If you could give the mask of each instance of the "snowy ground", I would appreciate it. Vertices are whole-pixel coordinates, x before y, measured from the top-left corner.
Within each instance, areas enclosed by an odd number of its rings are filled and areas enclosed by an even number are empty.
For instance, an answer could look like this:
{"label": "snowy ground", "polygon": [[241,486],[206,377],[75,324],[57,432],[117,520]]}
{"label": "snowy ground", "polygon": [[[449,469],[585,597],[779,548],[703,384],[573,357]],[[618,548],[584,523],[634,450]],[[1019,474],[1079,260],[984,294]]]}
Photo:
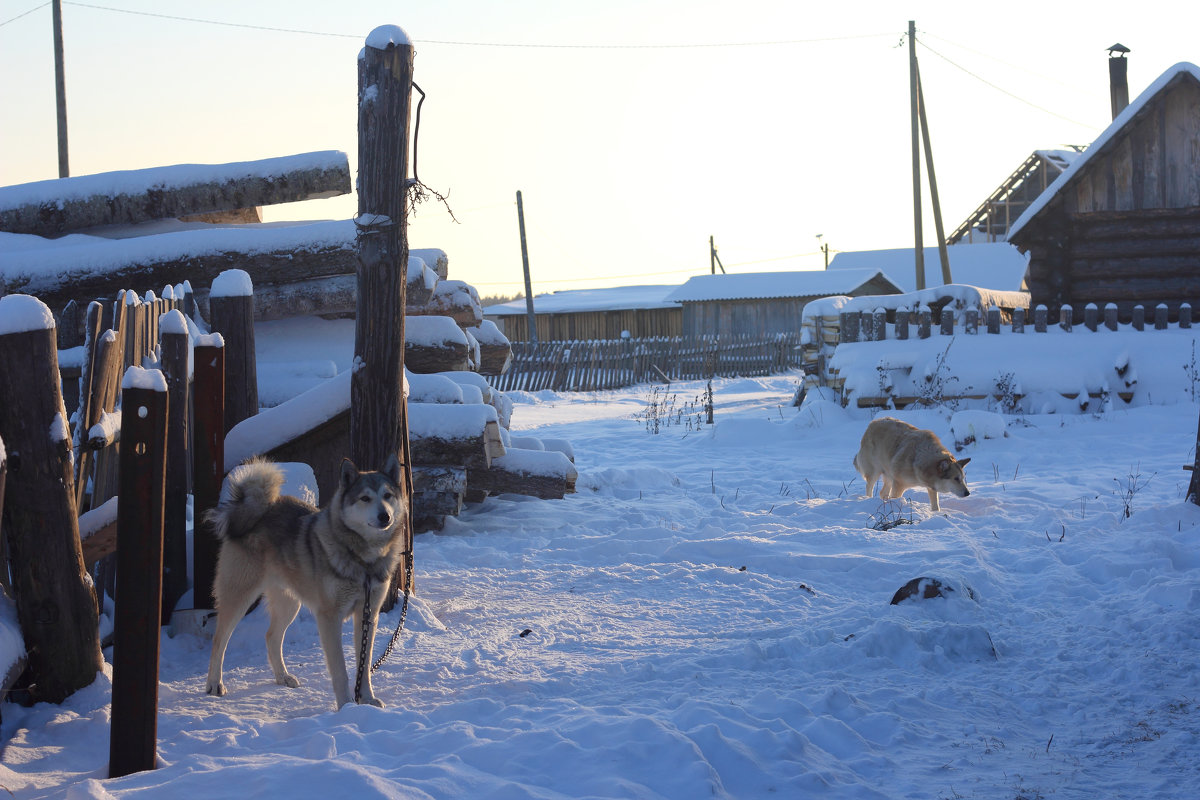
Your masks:
{"label": "snowy ground", "polygon": [[[1096,414],[1008,417],[1006,437],[969,445],[971,496],[942,498],[942,513],[932,514],[922,490],[890,504],[866,498],[850,463],[868,417],[820,404],[801,412],[788,405],[798,377],[715,381],[715,426],[694,432],[684,423],[646,430],[647,386],[591,395],[515,395],[514,430],[572,440],[579,470],[579,493],[559,502],[494,497],[417,541],[418,594],[401,645],[374,682],[387,707],[334,709],[312,617],[303,611],[284,645],[300,689],[274,686],[264,656],[265,614],[259,609],[238,628],[226,660],[229,697],[203,694],[209,643],[189,635],[163,639],[159,770],[106,781],[110,679],[106,675],[60,707],[4,705],[0,784],[18,798],[205,797],[620,798],[1194,798],[1200,795],[1200,509],[1182,502],[1199,414],[1195,405],[1147,406]],[[925,575],[957,589],[947,598],[888,604],[901,585]],[[951,440],[947,413],[923,410],[898,414]],[[701,383],[671,386],[677,409],[701,395]]]}

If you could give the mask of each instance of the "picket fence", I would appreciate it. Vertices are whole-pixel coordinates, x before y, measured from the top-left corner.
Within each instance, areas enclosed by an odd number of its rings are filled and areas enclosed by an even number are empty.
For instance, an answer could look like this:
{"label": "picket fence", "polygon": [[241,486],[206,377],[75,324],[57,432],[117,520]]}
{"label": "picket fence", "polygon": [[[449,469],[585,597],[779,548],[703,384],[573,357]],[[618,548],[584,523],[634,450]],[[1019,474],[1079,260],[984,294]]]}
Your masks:
{"label": "picket fence", "polygon": [[753,377],[779,373],[799,365],[798,334],[748,335],[698,338],[664,337],[611,340],[530,342],[512,342],[513,359],[507,372],[490,380],[500,391],[593,391],[614,389],[649,381],[695,380],[716,377]]}

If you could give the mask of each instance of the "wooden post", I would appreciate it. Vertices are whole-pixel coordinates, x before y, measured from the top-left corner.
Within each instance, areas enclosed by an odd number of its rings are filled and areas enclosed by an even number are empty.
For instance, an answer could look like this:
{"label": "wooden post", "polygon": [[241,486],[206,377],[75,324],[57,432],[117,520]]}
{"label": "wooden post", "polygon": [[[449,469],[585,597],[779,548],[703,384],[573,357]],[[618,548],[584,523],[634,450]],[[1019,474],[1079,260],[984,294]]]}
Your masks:
{"label": "wooden post", "polygon": [[924,147],[924,153],[930,189],[932,207],[935,225],[943,283],[947,285],[952,284],[952,279],[938,193],[928,125],[922,87],[919,74],[919,68],[914,61],[913,67],[916,73],[919,119]]}
{"label": "wooden post", "polygon": [[1115,332],[1118,328],[1118,308],[1116,304],[1111,302],[1105,305],[1104,314],[1104,320],[1105,326],[1110,330]]}
{"label": "wooden post", "polygon": [[932,322],[932,312],[930,307],[922,305],[918,309],[918,338],[923,340],[929,338],[931,334]]}
{"label": "wooden post", "polygon": [[1068,332],[1072,331],[1074,321],[1073,314],[1073,309],[1071,305],[1067,304],[1063,304],[1060,309],[1060,326],[1064,331]]}
{"label": "wooden post", "polygon": [[842,312],[839,316],[839,343],[852,343],[859,341],[859,315],[854,312]]}
{"label": "wooden post", "polygon": [[993,306],[988,309],[986,325],[988,334],[1000,334],[1000,308]]}
{"label": "wooden post", "polygon": [[198,609],[213,609],[212,591],[219,543],[210,525],[205,522],[205,513],[218,504],[224,473],[224,345],[220,336],[209,335],[196,342],[193,353],[194,372],[193,399],[195,428],[193,436],[193,606]]}
{"label": "wooden post", "polygon": [[1085,306],[1084,317],[1084,325],[1091,331],[1095,333],[1099,325],[1099,309],[1095,303],[1089,303]]}
{"label": "wooden post", "polygon": [[1013,308],[1012,323],[1012,333],[1023,334],[1024,332],[1026,320],[1026,309],[1022,307]]}
{"label": "wooden post", "polygon": [[240,422],[258,413],[257,379],[255,357],[253,285],[249,275],[243,270],[234,269],[222,272],[213,282],[210,294],[210,327],[213,332],[220,333],[224,341],[225,357],[225,434]]}
{"label": "wooden post", "polygon": [[1034,322],[1035,332],[1042,333],[1046,333],[1048,322],[1048,308],[1044,304],[1040,304],[1035,307],[1034,314]]}
{"label": "wooden post", "polygon": [[1190,304],[1185,302],[1180,305],[1179,312],[1179,328],[1189,329],[1191,327],[1192,319],[1192,308]]}
{"label": "wooden post", "polygon": [[[350,444],[352,460],[363,470],[381,469],[390,455],[398,455],[404,471],[405,505],[411,510],[411,460],[408,436],[408,416],[402,389],[404,374],[406,269],[409,251],[407,238],[408,144],[414,49],[408,35],[398,26],[384,25],[370,32],[359,58],[359,144],[357,246],[359,256],[354,368],[351,384]],[[394,577],[384,608],[390,607],[403,586],[403,562]],[[412,551],[411,516],[406,525],[406,550]]]}
{"label": "wooden post", "polygon": [[131,367],[127,370],[122,384],[122,448],[117,529],[117,589],[115,603],[109,777],[117,777],[154,768],[156,745],[159,653],[162,588],[164,510],[168,408],[168,387],[162,372]]}
{"label": "wooden post", "polygon": [[954,310],[948,305],[942,308],[941,316],[940,333],[947,336],[954,334]]}
{"label": "wooden post", "polygon": [[53,315],[42,302],[25,294],[0,297],[0,375],[8,376],[0,390],[0,435],[9,451],[6,498],[3,514],[17,612],[35,681],[34,700],[59,703],[75,691],[92,683],[103,663],[99,642],[97,607],[82,556],[75,503],[70,435],[61,395]]}
{"label": "wooden post", "polygon": [[1154,319],[1154,326],[1156,330],[1165,330],[1168,326],[1168,309],[1167,305],[1163,303],[1159,303],[1155,308]]}
{"label": "wooden post", "polygon": [[969,335],[974,335],[978,333],[979,313],[979,309],[973,306],[964,310],[964,332]]}
{"label": "wooden post", "polygon": [[[533,296],[531,286],[531,279],[524,219],[522,193],[518,189],[516,196],[519,224],[519,231],[522,257],[525,292],[525,301],[527,317],[528,339],[532,344],[537,345],[538,337]],[[712,240],[710,236],[710,249]]]}
{"label": "wooden post", "polygon": [[874,341],[876,332],[873,323],[873,312],[865,310],[859,313],[859,320],[860,340],[865,342]]}
{"label": "wooden post", "polygon": [[910,20],[908,27],[910,78],[910,100],[912,171],[914,220],[914,251],[916,290],[925,289],[925,277],[923,245],[920,165],[919,90],[915,44],[915,21]]}
{"label": "wooden post", "polygon": [[875,341],[882,341],[886,340],[886,311],[882,308],[878,308],[873,312],[872,319],[872,336]]}
{"label": "wooden post", "polygon": [[909,321],[910,313],[908,309],[897,309],[895,317],[895,331],[897,340],[907,340],[909,337]]}
{"label": "wooden post", "polygon": [[55,72],[57,132],[59,178],[69,177],[68,138],[65,87],[65,77],[62,26],[62,15],[61,0],[52,0],[52,20]]}
{"label": "wooden post", "polygon": [[162,316],[160,323],[162,366],[167,386],[169,428],[167,434],[166,498],[164,512],[162,623],[167,624],[176,605],[187,589],[187,561],[186,528],[189,462],[189,335],[186,321],[181,311],[175,310]]}
{"label": "wooden post", "polygon": [[[0,565],[8,566],[9,560],[8,548],[3,533],[4,492],[7,469],[7,455],[2,437],[0,439]],[[0,584],[11,597],[11,583],[9,577],[9,569],[0,569]]]}

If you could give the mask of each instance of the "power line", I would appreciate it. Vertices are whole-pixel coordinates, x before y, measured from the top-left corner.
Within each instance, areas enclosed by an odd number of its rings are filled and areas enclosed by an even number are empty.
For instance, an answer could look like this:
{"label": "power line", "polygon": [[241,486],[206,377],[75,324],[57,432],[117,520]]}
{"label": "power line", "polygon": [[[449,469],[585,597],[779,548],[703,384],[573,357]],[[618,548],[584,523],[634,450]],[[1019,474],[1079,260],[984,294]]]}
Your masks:
{"label": "power line", "polygon": [[1042,80],[1052,82],[1081,94],[1100,95],[1092,88],[1084,89],[1066,82],[1056,77],[1037,72],[1019,64],[1015,64],[990,54],[953,41],[941,36],[922,30],[921,34],[936,39],[963,50],[996,62],[1011,69],[1017,70]]}
{"label": "power line", "polygon": [[1035,109],[1076,125],[1096,131],[1096,126],[1091,124],[1078,121],[1031,102],[996,85],[955,62],[922,42],[918,38],[917,43],[934,55],[986,85],[1014,99]]}
{"label": "power line", "polygon": [[[488,42],[456,40],[416,39],[415,43],[437,45],[483,47],[544,49],[696,49],[783,46],[886,37],[894,37],[894,33],[881,33],[799,39],[733,42],[686,43],[606,44],[540,43],[526,42],[522,43]],[[64,0],[64,4],[97,10],[185,22],[263,31],[341,38],[362,39],[362,35],[277,27],[199,18],[120,8],[70,0]]]}
{"label": "power line", "polygon": [[0,28],[8,24],[24,17],[50,5],[50,2],[45,2],[20,14],[2,22],[0,22]]}

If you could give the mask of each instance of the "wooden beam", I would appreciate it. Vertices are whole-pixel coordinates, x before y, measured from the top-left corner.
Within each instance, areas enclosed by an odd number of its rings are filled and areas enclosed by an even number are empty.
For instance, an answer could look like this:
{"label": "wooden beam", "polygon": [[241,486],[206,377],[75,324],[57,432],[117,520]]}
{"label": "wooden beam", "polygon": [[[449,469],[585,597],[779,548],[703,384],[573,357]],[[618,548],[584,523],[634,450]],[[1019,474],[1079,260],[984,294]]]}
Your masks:
{"label": "wooden beam", "polygon": [[[339,151],[324,151],[262,160],[212,165],[180,165],[104,173],[0,188],[0,230],[51,237],[96,226],[126,224],[343,195],[352,191],[347,155]],[[112,186],[130,187],[113,195]]]}

